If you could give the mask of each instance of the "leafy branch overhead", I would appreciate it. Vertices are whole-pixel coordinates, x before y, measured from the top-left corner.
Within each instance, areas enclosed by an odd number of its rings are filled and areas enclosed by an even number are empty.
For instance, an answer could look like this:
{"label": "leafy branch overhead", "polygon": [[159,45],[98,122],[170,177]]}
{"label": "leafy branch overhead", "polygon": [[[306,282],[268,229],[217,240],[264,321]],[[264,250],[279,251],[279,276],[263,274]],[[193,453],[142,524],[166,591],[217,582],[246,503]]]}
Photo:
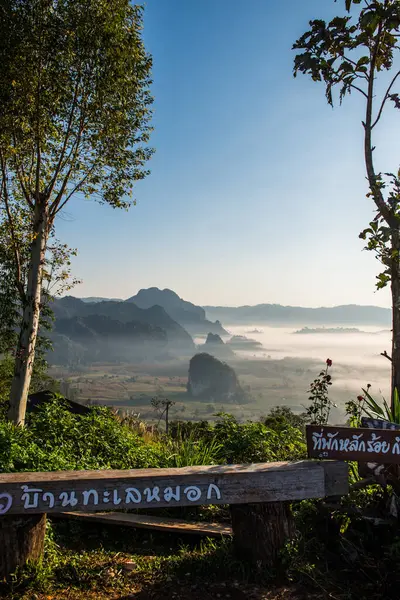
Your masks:
{"label": "leafy branch overhead", "polygon": [[[393,317],[392,364],[392,404],[396,389],[400,390],[400,168],[395,173],[377,169],[375,148],[373,137],[384,113],[390,108],[395,109],[394,118],[398,118],[400,105],[400,74],[398,57],[400,32],[400,0],[343,0],[344,15],[333,18],[330,22],[318,19],[309,22],[310,29],[297,40],[292,48],[298,52],[294,60],[294,75],[302,73],[310,76],[313,81],[324,83],[327,102],[332,106],[338,97],[340,105],[345,97],[353,93],[358,94],[364,104],[362,122],[364,133],[363,152],[369,190],[367,196],[373,200],[377,214],[358,237],[367,241],[365,249],[374,251],[384,270],[377,276],[376,286],[379,290],[390,283],[391,289]],[[381,136],[380,143],[385,139]]]}
{"label": "leafy branch overhead", "polygon": [[384,219],[389,227],[398,227],[399,223],[399,174],[393,176],[394,184],[384,196],[388,183],[387,175],[375,171],[373,160],[372,131],[380,121],[384,108],[390,100],[396,109],[400,106],[399,95],[393,91],[400,75],[400,70],[395,72],[378,102],[375,86],[375,79],[380,72],[392,70],[394,54],[400,47],[398,42],[400,34],[400,3],[396,0],[386,0],[382,2],[346,2],[346,7],[349,11],[352,4],[362,4],[362,8],[353,16],[336,17],[328,23],[322,20],[314,20],[310,22],[311,29],[298,39],[293,48],[302,52],[296,55],[294,63],[294,75],[300,72],[311,76],[314,81],[325,82],[326,96],[330,106],[334,104],[334,89],[338,87],[340,103],[347,94],[354,92],[361,94],[365,98],[366,112],[363,122],[365,133],[365,155],[370,192],[378,211],[378,223],[380,218]]}

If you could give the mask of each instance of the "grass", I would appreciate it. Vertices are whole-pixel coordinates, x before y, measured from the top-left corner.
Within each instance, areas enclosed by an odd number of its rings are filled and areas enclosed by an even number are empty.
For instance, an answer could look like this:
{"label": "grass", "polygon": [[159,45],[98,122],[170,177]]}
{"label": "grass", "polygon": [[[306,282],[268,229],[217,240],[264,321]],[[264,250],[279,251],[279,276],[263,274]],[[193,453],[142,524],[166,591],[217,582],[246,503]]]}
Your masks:
{"label": "grass", "polygon": [[247,580],[249,575],[234,557],[230,540],[219,541],[208,539],[202,541],[192,540],[185,544],[175,536],[127,531],[122,528],[109,527],[103,528],[71,522],[54,525],[49,524],[46,539],[46,552],[42,564],[28,567],[6,587],[0,588],[1,597],[5,600],[34,600],[41,598],[101,598],[119,597],[163,583],[198,581],[219,582],[222,573],[224,578]]}

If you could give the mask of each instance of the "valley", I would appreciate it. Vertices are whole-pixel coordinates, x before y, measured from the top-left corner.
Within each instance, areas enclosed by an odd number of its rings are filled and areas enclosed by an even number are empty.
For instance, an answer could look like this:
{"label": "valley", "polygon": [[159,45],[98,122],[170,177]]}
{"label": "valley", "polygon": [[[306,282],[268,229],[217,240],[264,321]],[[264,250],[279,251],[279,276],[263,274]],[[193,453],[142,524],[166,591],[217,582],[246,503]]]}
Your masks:
{"label": "valley", "polygon": [[[333,360],[331,398],[337,405],[331,417],[337,422],[343,422],[345,403],[356,397],[367,384],[371,384],[373,393],[378,399],[388,394],[389,362],[379,354],[390,347],[390,331],[381,328],[387,323],[385,309],[367,307],[365,322],[348,323],[355,311],[351,305],[347,314],[343,306],[340,311],[343,322],[337,323],[337,308],[323,309],[326,320],[320,327],[312,327],[320,317],[318,311],[312,314],[318,317],[281,326],[274,321],[270,323],[256,321],[241,323],[236,320],[225,322],[213,321],[215,314],[182,299],[172,291],[150,288],[125,301],[101,299],[91,300],[66,297],[54,302],[55,323],[52,335],[53,351],[49,353],[50,375],[61,382],[61,392],[71,399],[86,404],[110,405],[124,414],[133,413],[150,422],[158,422],[158,416],[150,404],[153,397],[167,398],[175,403],[171,408],[170,419],[191,420],[213,420],[216,412],[229,412],[241,421],[263,417],[273,406],[288,405],[295,413],[301,413],[308,401],[308,391],[310,384],[324,366],[327,356]],[[195,398],[187,391],[189,360],[198,353],[205,353],[232,367],[246,398],[239,401],[215,396]],[[292,335],[300,332],[312,332],[312,335]],[[306,309],[293,309],[298,315]]]}

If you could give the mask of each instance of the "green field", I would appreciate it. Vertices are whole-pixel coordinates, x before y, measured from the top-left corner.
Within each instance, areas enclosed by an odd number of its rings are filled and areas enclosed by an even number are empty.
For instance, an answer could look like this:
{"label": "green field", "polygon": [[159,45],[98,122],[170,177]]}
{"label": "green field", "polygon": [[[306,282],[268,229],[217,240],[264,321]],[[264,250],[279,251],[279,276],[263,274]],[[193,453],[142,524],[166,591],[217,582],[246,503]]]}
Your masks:
{"label": "green field", "polygon": [[[166,397],[176,403],[171,410],[171,418],[190,420],[210,419],[215,412],[223,411],[232,413],[241,420],[260,417],[268,412],[270,408],[279,405],[288,405],[296,412],[302,412],[308,401],[308,389],[311,382],[325,365],[313,359],[301,358],[287,358],[276,360],[236,359],[229,362],[238,375],[240,383],[249,396],[249,402],[245,404],[236,404],[200,401],[191,398],[186,389],[188,373],[188,364],[185,360],[161,364],[138,365],[126,364],[101,364],[73,371],[60,367],[52,367],[51,374],[56,378],[63,381],[62,390],[67,397],[86,403],[94,403],[113,406],[121,410],[132,412],[151,422],[157,421],[158,417],[151,406],[151,399],[155,396]],[[382,377],[382,369],[357,365],[335,364],[332,369],[333,385],[331,389],[331,398],[339,406],[332,416],[335,421],[342,421],[344,404],[359,393],[362,386],[371,383],[377,397],[380,398],[380,384]]]}

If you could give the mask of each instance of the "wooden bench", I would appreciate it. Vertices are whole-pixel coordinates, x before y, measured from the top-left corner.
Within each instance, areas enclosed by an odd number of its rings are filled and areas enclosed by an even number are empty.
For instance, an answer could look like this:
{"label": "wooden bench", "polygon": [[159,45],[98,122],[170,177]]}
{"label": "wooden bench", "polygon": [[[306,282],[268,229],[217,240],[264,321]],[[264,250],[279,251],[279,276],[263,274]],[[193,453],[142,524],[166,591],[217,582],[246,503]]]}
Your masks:
{"label": "wooden bench", "polygon": [[0,474],[0,577],[10,573],[16,566],[24,563],[28,557],[34,559],[42,554],[45,514],[74,513],[89,513],[146,508],[176,507],[202,505],[230,505],[234,543],[238,552],[259,565],[271,564],[294,529],[289,504],[293,501],[346,494],[348,490],[348,469],[346,463],[333,461],[321,462],[307,460],[295,462],[281,462],[244,465],[204,466],[164,469],[144,469],[120,471],[111,470]]}
{"label": "wooden bench", "polygon": [[219,523],[211,523],[207,521],[197,522],[158,516],[141,514],[128,513],[119,511],[115,512],[90,513],[74,512],[57,513],[52,517],[58,519],[71,519],[89,523],[121,526],[131,528],[147,529],[169,533],[211,537],[232,536],[232,526]]}

